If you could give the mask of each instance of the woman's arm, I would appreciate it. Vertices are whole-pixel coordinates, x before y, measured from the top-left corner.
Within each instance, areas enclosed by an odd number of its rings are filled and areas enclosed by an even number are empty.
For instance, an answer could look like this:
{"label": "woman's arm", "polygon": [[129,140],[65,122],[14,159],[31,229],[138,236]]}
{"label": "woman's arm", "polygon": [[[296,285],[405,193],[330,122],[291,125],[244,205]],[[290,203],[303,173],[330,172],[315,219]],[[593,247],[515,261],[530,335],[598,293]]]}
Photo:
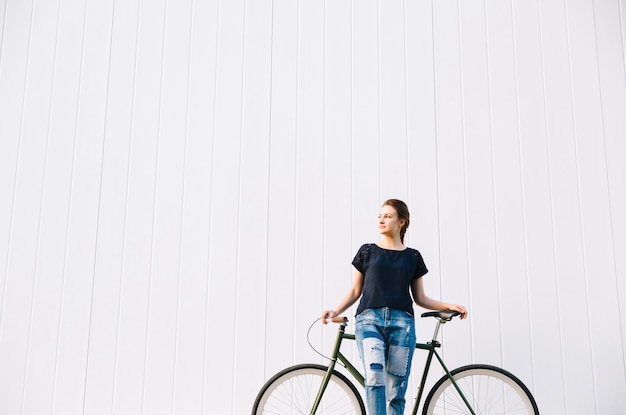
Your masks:
{"label": "woman's arm", "polygon": [[467,318],[467,311],[464,306],[455,304],[447,303],[435,300],[427,296],[424,290],[422,278],[419,278],[412,281],[411,288],[414,300],[417,305],[426,309],[442,311],[447,310],[457,311],[461,313],[461,319]]}
{"label": "woman's arm", "polygon": [[362,273],[355,268],[353,278],[353,282],[351,287],[335,309],[333,310],[324,310],[321,317],[323,323],[326,324],[326,318],[331,318],[341,314],[357,301],[361,297],[364,280],[364,277]]}

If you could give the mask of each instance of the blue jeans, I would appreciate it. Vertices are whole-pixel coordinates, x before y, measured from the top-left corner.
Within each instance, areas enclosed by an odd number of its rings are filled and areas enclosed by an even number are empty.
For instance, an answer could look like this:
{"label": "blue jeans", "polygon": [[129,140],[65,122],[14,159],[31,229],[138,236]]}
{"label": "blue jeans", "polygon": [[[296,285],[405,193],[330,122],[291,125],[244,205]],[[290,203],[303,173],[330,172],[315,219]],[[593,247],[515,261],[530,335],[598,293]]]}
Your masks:
{"label": "blue jeans", "polygon": [[416,341],[414,320],[413,316],[404,311],[386,307],[366,310],[356,316],[355,322],[355,333],[360,356],[364,366],[365,374],[366,404],[369,415],[399,415],[404,413],[405,401],[405,396],[412,358]]}

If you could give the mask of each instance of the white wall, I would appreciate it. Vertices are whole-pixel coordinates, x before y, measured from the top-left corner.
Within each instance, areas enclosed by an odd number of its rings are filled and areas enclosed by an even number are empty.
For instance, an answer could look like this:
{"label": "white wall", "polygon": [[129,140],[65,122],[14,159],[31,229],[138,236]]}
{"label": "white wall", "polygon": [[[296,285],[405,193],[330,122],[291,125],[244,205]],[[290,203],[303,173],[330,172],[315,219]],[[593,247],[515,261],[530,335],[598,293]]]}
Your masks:
{"label": "white wall", "polygon": [[[306,344],[306,329],[324,307],[333,307],[350,285],[352,257],[360,244],[377,239],[375,220],[380,203],[390,196],[405,199],[413,212],[408,244],[422,251],[430,271],[425,280],[430,296],[467,304],[472,318],[445,327],[445,356],[451,366],[474,362],[496,363],[514,372],[533,390],[543,414],[613,414],[626,412],[626,340],[626,2],[622,0],[296,1],[0,0],[0,414],[247,414],[258,389],[275,371],[294,363],[320,360]],[[311,341],[326,350],[334,331],[315,327]],[[431,322],[417,321],[421,340],[431,335]]]}

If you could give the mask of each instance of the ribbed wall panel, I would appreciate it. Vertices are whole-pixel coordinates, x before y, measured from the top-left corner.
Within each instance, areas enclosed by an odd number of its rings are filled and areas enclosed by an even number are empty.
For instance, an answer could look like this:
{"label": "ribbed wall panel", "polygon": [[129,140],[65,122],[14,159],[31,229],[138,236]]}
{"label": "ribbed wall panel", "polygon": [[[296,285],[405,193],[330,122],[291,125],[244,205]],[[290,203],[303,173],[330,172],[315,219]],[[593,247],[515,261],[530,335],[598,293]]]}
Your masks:
{"label": "ribbed wall panel", "polygon": [[[626,186],[626,5],[622,0],[512,1],[246,1],[39,1],[5,0],[0,5],[0,414],[246,414],[261,384],[279,369],[296,363],[324,361],[307,346],[306,330],[324,307],[334,307],[351,284],[351,259],[360,245],[377,239],[375,220],[380,203],[393,196],[407,201],[413,215],[407,241],[422,252],[430,271],[424,281],[429,296],[466,304],[472,318],[445,326],[445,359],[452,367],[477,361],[509,368],[533,390],[543,414],[609,414],[626,412]],[[321,351],[328,354],[334,332],[316,325],[309,340]],[[416,321],[420,340],[432,334],[430,322]],[[417,353],[413,370],[418,373],[425,358]]]}

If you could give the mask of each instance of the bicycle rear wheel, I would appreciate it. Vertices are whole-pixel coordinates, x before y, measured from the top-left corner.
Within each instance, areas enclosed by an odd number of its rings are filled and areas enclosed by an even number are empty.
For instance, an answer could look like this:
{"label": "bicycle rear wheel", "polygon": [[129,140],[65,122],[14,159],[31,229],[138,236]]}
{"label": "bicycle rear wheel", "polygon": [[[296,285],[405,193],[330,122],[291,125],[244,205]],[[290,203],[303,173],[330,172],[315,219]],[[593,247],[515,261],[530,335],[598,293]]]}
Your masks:
{"label": "bicycle rear wheel", "polygon": [[[487,365],[469,365],[453,370],[451,373],[465,397],[473,409],[475,414],[486,415],[504,414],[511,415],[538,415],[539,413],[535,400],[526,386],[514,375],[500,368]],[[429,392],[424,405],[423,415],[471,414],[449,377],[444,375]]]}
{"label": "bicycle rear wheel", "polygon": [[[271,414],[309,414],[316,398],[320,386],[327,372],[327,367],[314,364],[303,364],[290,367],[278,373],[266,382],[257,395],[252,411],[252,415]],[[353,384],[341,373],[333,372],[316,414],[365,414],[365,408],[361,396]]]}

